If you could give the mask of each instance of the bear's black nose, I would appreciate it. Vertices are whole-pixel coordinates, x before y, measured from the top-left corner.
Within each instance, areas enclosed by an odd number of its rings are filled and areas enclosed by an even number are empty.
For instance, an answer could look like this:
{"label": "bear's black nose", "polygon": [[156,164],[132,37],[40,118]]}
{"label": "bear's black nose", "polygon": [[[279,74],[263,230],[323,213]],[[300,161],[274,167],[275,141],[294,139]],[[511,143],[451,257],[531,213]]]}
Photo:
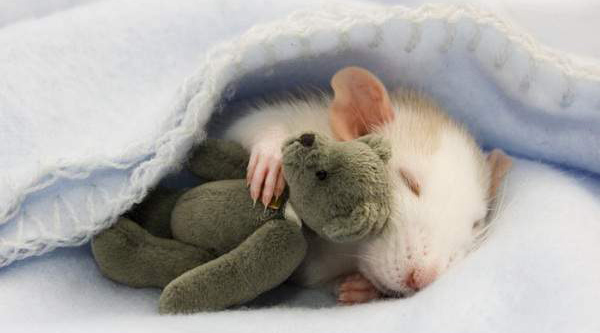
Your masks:
{"label": "bear's black nose", "polygon": [[300,143],[305,147],[311,147],[313,144],[315,140],[315,135],[311,133],[308,133],[301,135],[299,139]]}

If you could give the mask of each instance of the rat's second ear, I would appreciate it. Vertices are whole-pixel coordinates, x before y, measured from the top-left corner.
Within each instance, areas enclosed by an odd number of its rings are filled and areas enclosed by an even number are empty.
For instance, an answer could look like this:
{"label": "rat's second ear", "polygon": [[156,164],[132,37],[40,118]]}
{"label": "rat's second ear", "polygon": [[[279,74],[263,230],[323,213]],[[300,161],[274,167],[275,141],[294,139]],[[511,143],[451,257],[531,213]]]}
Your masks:
{"label": "rat's second ear", "polygon": [[391,156],[391,147],[388,141],[383,138],[383,136],[374,134],[370,134],[359,138],[358,141],[364,142],[373,149],[373,150],[385,163],[389,160]]}
{"label": "rat's second ear", "polygon": [[490,167],[491,173],[490,180],[490,184],[488,192],[488,196],[492,201],[497,196],[497,191],[505,176],[511,168],[512,164],[512,160],[501,149],[495,149],[487,155],[487,161]]}
{"label": "rat's second ear", "polygon": [[334,98],[330,107],[330,124],[334,135],[341,140],[351,140],[369,133],[372,128],[393,121],[394,114],[386,88],[377,77],[365,69],[357,67],[346,67],[335,74],[331,81],[331,85],[334,91]]}

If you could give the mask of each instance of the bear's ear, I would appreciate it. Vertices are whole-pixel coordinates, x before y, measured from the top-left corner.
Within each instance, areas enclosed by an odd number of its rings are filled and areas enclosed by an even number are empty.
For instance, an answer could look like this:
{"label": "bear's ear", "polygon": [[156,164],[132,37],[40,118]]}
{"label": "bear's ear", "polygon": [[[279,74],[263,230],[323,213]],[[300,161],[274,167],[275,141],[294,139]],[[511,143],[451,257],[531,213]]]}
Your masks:
{"label": "bear's ear", "polygon": [[494,149],[488,154],[487,159],[491,172],[490,180],[491,179],[488,191],[488,198],[491,200],[496,199],[497,191],[505,176],[508,172],[512,166],[512,162],[511,158],[507,155],[500,149]]}
{"label": "bear's ear", "polygon": [[390,122],[394,119],[394,114],[386,88],[377,77],[365,69],[357,67],[346,67],[337,72],[333,77],[331,81],[331,85],[334,91],[334,98],[330,106],[330,125],[333,133],[337,139],[345,141],[357,138],[371,132],[373,128],[384,124]]}
{"label": "bear's ear", "polygon": [[371,147],[372,150],[386,163],[391,157],[391,147],[388,141],[383,138],[383,136],[375,134],[371,134],[358,138],[357,140],[366,144]]}

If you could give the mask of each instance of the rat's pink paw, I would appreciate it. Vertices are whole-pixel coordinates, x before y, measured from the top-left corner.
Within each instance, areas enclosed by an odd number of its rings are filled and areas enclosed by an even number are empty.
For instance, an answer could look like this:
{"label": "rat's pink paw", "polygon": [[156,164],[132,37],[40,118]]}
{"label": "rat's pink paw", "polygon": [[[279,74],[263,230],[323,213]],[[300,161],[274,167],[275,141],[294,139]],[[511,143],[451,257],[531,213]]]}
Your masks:
{"label": "rat's pink paw", "polygon": [[363,303],[380,298],[381,294],[370,281],[365,278],[361,273],[355,273],[357,274],[350,275],[346,277],[339,287],[338,300],[338,304],[345,305],[350,305]]}
{"label": "rat's pink paw", "polygon": [[247,183],[250,188],[250,195],[255,202],[260,198],[261,202],[266,206],[270,203],[274,196],[279,197],[283,192],[285,185],[282,169],[282,157],[280,145],[259,143],[252,148],[250,160],[247,171]]}

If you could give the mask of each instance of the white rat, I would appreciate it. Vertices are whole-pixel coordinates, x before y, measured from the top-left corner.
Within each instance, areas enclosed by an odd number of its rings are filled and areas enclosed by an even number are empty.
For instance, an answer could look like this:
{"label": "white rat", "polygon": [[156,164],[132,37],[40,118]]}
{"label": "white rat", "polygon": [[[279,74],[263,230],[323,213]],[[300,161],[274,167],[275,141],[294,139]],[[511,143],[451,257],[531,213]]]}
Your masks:
{"label": "white rat", "polygon": [[355,244],[332,244],[315,238],[311,240],[307,257],[294,276],[295,281],[308,286],[327,283],[341,276],[348,275],[338,288],[338,301],[343,304],[361,303],[383,295],[408,296],[430,284],[454,262],[463,257],[475,246],[485,231],[485,221],[499,184],[511,165],[510,159],[499,150],[494,150],[486,157],[466,130],[443,113],[435,103],[419,93],[402,91],[389,95],[385,87],[371,72],[357,67],[347,67],[337,72],[331,80],[334,97],[322,96],[303,99],[293,99],[259,106],[237,121],[226,132],[225,137],[243,144],[252,153],[246,176],[252,198],[268,204],[273,197],[281,194],[285,185],[281,170],[281,146],[286,137],[310,130],[342,140],[350,140],[371,132],[382,134],[391,143],[392,155],[388,167],[392,181],[393,208],[389,223],[381,234]]}

